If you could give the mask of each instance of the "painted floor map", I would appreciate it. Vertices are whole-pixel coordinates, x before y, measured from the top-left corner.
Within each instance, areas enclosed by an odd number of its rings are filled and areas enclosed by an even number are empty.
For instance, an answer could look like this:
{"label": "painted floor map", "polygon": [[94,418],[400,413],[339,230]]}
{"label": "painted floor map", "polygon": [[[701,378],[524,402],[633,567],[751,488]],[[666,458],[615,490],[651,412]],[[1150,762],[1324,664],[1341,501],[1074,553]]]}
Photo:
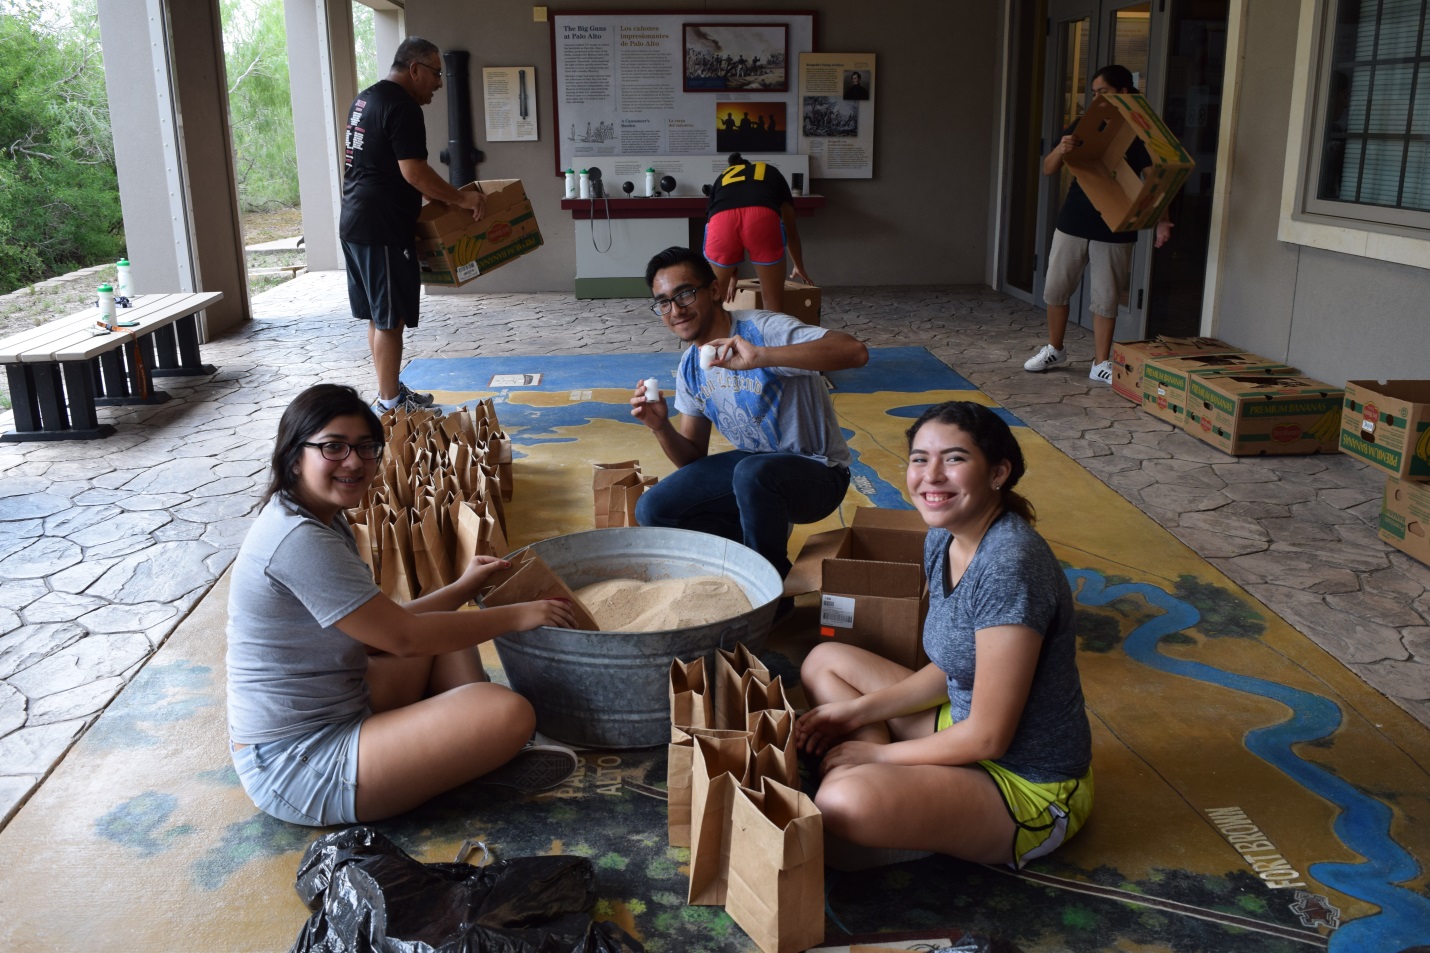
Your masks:
{"label": "painted floor map", "polygon": [[[1093,728],[1097,799],[1090,822],[1066,847],[1019,873],[937,857],[858,873],[827,872],[827,943],[840,947],[875,934],[931,939],[899,948],[933,948],[960,934],[992,938],[997,949],[1032,951],[1332,951],[1390,953],[1430,947],[1426,865],[1430,853],[1430,733],[1042,438],[1008,414],[1028,458],[1027,493],[1077,595],[1081,675]],[[289,948],[308,914],[292,888],[298,857],[314,833],[258,815],[237,785],[224,745],[223,650],[227,580],[210,594],[0,835],[0,949],[273,950]],[[522,799],[469,786],[378,828],[420,861],[450,861],[464,839],[482,839],[501,856],[570,852],[592,858],[602,887],[597,916],[615,921],[655,953],[755,949],[721,909],[685,905],[687,851],[665,843],[664,751],[583,752],[581,771],[553,795]],[[655,374],[671,390],[678,354],[413,361],[404,378],[449,405],[489,395],[516,447],[515,495],[507,510],[512,545],[592,527],[591,463],[639,459],[647,474],[671,472],[650,434],[628,414],[636,382]],[[904,429],[929,404],[953,398],[992,402],[921,348],[874,349],[868,368],[828,375],[832,398],[856,461],[848,502],[824,524],[799,528],[792,542],[850,519],[857,506],[907,507],[903,492]],[[772,640],[767,664],[789,681],[814,637],[803,606]]]}

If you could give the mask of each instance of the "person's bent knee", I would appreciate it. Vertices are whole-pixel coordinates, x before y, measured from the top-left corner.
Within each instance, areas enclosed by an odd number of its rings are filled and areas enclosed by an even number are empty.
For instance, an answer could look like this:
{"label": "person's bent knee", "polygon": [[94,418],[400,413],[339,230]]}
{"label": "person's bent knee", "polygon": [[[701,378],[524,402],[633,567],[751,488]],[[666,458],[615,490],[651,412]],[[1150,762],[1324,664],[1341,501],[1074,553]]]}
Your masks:
{"label": "person's bent knee", "polygon": [[848,840],[859,842],[858,833],[866,824],[870,801],[868,785],[859,777],[860,773],[852,767],[834,769],[823,778],[815,797],[815,804],[821,811],[825,831]]}

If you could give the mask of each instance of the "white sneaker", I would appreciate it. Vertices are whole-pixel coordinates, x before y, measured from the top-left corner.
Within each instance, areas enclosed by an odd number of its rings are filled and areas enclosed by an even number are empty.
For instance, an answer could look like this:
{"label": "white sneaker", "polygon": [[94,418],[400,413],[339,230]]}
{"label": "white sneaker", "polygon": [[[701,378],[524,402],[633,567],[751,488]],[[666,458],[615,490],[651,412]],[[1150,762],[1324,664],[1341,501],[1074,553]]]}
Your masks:
{"label": "white sneaker", "polygon": [[1043,372],[1050,368],[1060,366],[1068,363],[1066,351],[1057,349],[1050,344],[1045,344],[1035,355],[1024,363],[1024,369],[1031,372]]}
{"label": "white sneaker", "polygon": [[1108,360],[1100,363],[1094,363],[1090,368],[1089,378],[1094,381],[1102,384],[1111,385],[1113,374],[1113,366],[1112,361]]}

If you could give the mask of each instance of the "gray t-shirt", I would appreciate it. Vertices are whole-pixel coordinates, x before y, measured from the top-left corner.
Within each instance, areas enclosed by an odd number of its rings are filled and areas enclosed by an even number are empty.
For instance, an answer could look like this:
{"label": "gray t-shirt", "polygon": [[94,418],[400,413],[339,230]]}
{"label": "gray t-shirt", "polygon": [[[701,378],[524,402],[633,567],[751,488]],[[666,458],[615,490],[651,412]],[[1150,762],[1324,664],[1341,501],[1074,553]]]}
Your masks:
{"label": "gray t-shirt", "polygon": [[288,499],[276,494],[264,507],[250,529],[235,560],[230,585],[227,661],[229,731],[232,741],[243,744],[263,743],[309,732],[324,725],[347,721],[368,712],[367,655],[365,646],[333,626],[380,592],[369,569],[358,556],[355,539],[344,515],[339,513],[329,527]]}
{"label": "gray t-shirt", "polygon": [[[706,418],[737,449],[753,452],[776,452],[800,454],[832,466],[850,467],[852,460],[820,372],[786,367],[767,367],[744,372],[718,367],[701,370],[696,347],[689,347],[683,356],[677,375],[675,409],[680,413]],[[731,336],[738,336],[757,346],[782,346],[818,340],[826,330],[774,312],[759,310],[731,311]]]}
{"label": "gray t-shirt", "polygon": [[1006,510],[988,529],[966,571],[952,592],[948,592],[948,549],[952,536],[944,529],[931,529],[926,537],[924,559],[929,582],[929,607],[924,630],[924,647],[929,659],[945,672],[954,723],[969,717],[975,674],[975,634],[981,630],[1004,625],[1025,626],[1043,635],[1043,643],[1025,707],[1009,749],[995,763],[1030,781],[1044,783],[1081,778],[1091,762],[1091,738],[1076,662],[1075,612],[1069,582],[1045,540],[1018,515]]}

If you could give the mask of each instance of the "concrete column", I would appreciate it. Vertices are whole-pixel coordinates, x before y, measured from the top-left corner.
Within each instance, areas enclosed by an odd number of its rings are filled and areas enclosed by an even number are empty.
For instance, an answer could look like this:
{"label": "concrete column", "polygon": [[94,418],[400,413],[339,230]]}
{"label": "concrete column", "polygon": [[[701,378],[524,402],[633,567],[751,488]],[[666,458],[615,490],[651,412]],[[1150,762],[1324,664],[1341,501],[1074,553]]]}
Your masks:
{"label": "concrete column", "polygon": [[385,76],[393,60],[398,46],[406,36],[404,9],[396,6],[385,7],[379,5],[378,0],[373,0],[367,4],[374,9],[375,49],[378,76]]}
{"label": "concrete column", "polygon": [[98,0],[101,36],[106,49],[123,52],[104,59],[127,244],[137,292],[222,290],[225,299],[204,313],[205,340],[248,320],[250,312],[230,129],[218,0],[187,0],[183,4],[158,0]]}
{"label": "concrete column", "polygon": [[[285,0],[285,19],[304,237],[308,268],[312,270],[331,270],[344,268],[338,230],[342,182],[342,134],[346,118],[342,113],[352,103],[354,79],[335,83],[333,64],[330,55],[329,4],[322,0]],[[352,74],[350,13],[348,16],[348,77]]]}

